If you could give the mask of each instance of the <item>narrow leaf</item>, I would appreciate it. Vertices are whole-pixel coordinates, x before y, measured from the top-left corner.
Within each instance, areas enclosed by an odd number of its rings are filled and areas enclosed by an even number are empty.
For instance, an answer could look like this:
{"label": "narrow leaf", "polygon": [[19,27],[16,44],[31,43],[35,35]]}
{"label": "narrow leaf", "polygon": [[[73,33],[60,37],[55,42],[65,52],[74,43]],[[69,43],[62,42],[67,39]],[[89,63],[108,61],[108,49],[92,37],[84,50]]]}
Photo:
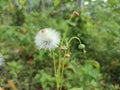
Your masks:
{"label": "narrow leaf", "polygon": [[13,81],[12,80],[8,80],[8,83],[10,87],[14,90],[18,90],[17,89]]}

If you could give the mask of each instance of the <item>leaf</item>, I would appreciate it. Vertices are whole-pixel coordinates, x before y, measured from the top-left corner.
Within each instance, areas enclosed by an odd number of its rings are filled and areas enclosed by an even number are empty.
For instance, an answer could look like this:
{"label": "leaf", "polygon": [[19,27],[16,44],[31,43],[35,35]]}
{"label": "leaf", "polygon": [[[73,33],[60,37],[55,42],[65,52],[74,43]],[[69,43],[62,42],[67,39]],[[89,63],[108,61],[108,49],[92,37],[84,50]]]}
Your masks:
{"label": "leaf", "polygon": [[59,5],[60,1],[59,3],[59,0],[54,0],[54,5],[55,7]]}
{"label": "leaf", "polygon": [[20,0],[20,2],[23,6],[26,2],[26,0]]}
{"label": "leaf", "polygon": [[91,62],[93,66],[97,69],[100,69],[100,65],[97,61],[93,60]]}
{"label": "leaf", "polygon": [[87,62],[93,65],[96,69],[100,69],[100,65],[99,62],[98,62],[94,60],[91,60],[87,61]]}
{"label": "leaf", "polygon": [[108,0],[108,2],[113,6],[114,4],[115,6],[117,2],[115,1],[117,0]]}
{"label": "leaf", "polygon": [[68,25],[74,27],[76,26],[76,23],[75,22],[67,21]]}
{"label": "leaf", "polygon": [[8,83],[10,87],[14,90],[18,90],[17,89],[13,81],[12,80],[8,80]]}

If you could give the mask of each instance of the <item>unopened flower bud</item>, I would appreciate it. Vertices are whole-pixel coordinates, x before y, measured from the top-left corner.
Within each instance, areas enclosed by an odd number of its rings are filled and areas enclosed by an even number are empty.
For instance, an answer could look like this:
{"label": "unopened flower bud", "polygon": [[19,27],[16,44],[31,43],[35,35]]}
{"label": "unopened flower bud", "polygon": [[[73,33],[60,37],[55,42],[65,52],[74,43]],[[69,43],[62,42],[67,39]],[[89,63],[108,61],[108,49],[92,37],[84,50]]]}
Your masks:
{"label": "unopened flower bud", "polygon": [[66,54],[65,57],[66,58],[70,58],[70,54]]}
{"label": "unopened flower bud", "polygon": [[72,14],[71,19],[71,21],[75,21],[76,19],[79,15],[80,14],[76,11],[75,10]]}
{"label": "unopened flower bud", "polygon": [[77,47],[80,49],[84,49],[85,47],[85,45],[83,44],[81,44]]}
{"label": "unopened flower bud", "polygon": [[78,17],[79,15],[80,14],[76,11],[74,11],[73,14],[74,17]]}
{"label": "unopened flower bud", "polygon": [[65,46],[61,46],[60,49],[63,50],[67,50],[67,47]]}

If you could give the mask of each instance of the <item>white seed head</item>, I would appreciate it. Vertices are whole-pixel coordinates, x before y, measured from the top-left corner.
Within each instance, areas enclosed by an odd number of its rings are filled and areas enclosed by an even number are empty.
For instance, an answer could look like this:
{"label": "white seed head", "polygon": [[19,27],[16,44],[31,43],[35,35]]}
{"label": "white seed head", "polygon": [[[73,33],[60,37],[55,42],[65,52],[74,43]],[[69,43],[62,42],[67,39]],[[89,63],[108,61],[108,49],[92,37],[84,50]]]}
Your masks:
{"label": "white seed head", "polygon": [[46,28],[41,30],[40,30],[36,36],[35,37],[35,42],[36,46],[40,49],[50,50],[51,51],[53,49],[57,48],[60,42],[60,34],[54,30],[50,28]]}

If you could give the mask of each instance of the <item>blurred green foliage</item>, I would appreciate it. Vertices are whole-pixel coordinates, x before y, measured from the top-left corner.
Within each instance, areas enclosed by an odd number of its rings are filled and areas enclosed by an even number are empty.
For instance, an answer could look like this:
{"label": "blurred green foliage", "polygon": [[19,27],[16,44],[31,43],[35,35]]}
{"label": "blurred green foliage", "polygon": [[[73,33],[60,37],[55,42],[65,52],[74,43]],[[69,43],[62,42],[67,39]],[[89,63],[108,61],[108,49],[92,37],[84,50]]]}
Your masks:
{"label": "blurred green foliage", "polygon": [[[53,64],[49,53],[44,51],[39,51],[35,46],[34,42],[34,38],[36,34],[40,29],[48,27],[54,28],[60,32],[62,37],[64,32],[64,31],[68,29],[67,38],[64,38],[66,42],[70,37],[74,36],[78,36],[81,40],[84,45],[85,43],[85,48],[86,52],[79,49],[77,40],[71,43],[71,57],[70,61],[66,62],[66,68],[64,74],[65,79],[63,81],[64,83],[63,90],[119,90],[120,78],[120,37],[120,4],[119,0],[108,0],[108,2],[101,1],[97,0],[93,2],[90,0],[84,0],[89,2],[89,4],[84,6],[84,10],[79,10],[78,5],[77,7],[77,2],[73,0],[60,2],[60,0],[55,0],[53,3],[51,0],[45,1],[45,12],[42,12],[41,4],[39,0],[36,1],[32,0],[22,0],[22,3],[17,3],[18,0],[6,0],[0,0],[0,52],[4,57],[5,61],[5,65],[0,69],[0,85],[6,89],[4,90],[9,90],[9,87],[6,87],[7,83],[9,79],[13,80],[19,90],[41,90],[39,89],[48,90],[54,90],[55,83],[55,79],[53,76],[53,70],[52,68]],[[76,9],[80,14],[75,21],[69,21],[69,18],[71,18],[71,13]]]}

